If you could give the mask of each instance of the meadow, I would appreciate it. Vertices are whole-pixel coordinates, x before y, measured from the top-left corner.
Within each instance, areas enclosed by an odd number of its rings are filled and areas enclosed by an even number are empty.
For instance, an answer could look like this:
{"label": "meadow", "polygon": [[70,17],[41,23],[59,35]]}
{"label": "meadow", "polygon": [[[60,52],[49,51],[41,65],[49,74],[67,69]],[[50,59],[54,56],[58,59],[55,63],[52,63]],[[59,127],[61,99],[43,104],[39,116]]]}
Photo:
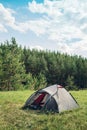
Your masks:
{"label": "meadow", "polygon": [[42,113],[38,111],[30,110],[22,110],[21,108],[24,104],[26,100],[33,92],[33,91],[28,90],[26,91],[16,91],[0,92],[0,130],[87,130],[87,90],[73,91],[71,91],[71,94],[74,96],[78,103],[80,107],[77,109],[63,112],[59,114],[60,113]]}

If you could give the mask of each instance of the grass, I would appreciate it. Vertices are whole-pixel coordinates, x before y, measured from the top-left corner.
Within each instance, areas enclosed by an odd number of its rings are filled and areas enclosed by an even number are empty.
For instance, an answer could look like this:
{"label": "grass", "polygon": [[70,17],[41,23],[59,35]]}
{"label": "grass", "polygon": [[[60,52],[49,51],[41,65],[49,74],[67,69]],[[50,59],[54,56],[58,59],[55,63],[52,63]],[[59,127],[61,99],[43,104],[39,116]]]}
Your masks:
{"label": "grass", "polygon": [[61,114],[55,113],[41,113],[37,111],[29,110],[25,110],[27,111],[22,110],[21,108],[24,104],[26,100],[33,92],[28,90],[26,91],[16,91],[4,92],[0,92],[0,130],[87,130],[87,90],[75,91],[71,91],[72,94],[76,99],[80,106],[80,108],[78,109],[73,110],[60,113]]}

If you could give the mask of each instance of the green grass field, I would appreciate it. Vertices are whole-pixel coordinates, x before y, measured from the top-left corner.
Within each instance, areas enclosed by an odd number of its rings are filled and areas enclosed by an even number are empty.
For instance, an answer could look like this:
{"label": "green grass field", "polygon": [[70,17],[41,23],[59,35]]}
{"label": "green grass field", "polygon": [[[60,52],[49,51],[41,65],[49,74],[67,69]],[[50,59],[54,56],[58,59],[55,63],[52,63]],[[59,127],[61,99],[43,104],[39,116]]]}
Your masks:
{"label": "green grass field", "polygon": [[80,108],[72,111],[68,111],[60,113],[61,114],[55,113],[41,113],[37,111],[27,110],[25,111],[20,108],[24,105],[24,104],[26,100],[33,92],[28,90],[26,91],[16,91],[4,92],[0,92],[0,130],[87,130],[87,90],[75,91],[70,92],[72,93],[72,94],[76,99],[80,106]]}

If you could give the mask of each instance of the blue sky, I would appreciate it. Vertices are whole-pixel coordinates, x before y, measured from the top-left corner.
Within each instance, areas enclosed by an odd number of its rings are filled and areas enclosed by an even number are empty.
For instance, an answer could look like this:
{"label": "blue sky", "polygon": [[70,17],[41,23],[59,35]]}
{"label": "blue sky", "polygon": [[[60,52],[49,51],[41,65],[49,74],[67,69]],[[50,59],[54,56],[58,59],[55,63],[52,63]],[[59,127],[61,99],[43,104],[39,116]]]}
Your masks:
{"label": "blue sky", "polygon": [[84,57],[87,57],[87,0],[0,0],[0,42],[4,42],[5,40],[9,40],[12,38],[10,37],[15,37],[18,43],[18,44],[31,48],[35,48],[44,50],[48,49],[54,51],[52,50],[58,51],[62,53],[67,53],[71,55],[80,55]]}

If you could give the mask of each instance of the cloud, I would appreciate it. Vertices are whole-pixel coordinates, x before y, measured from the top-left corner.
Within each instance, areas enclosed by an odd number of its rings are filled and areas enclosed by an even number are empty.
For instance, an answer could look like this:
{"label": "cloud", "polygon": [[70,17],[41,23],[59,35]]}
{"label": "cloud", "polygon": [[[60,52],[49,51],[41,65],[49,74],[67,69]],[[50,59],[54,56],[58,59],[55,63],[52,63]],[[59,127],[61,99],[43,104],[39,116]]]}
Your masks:
{"label": "cloud", "polygon": [[66,43],[62,44],[59,43],[58,46],[58,51],[62,53],[66,53],[70,55],[76,55],[76,54],[80,56],[87,57],[87,42],[83,41],[83,43],[81,42],[76,43],[72,44],[71,45]]}
{"label": "cloud", "polygon": [[60,2],[61,1],[56,1],[44,0],[44,3],[37,3],[35,2],[37,1],[33,0],[31,4],[30,2],[28,3],[29,9],[30,11],[34,13],[48,14],[49,17],[56,16],[58,16],[62,15],[61,10],[58,10],[58,6],[55,4],[59,4]]}
{"label": "cloud", "polygon": [[41,18],[42,19],[38,19],[34,21],[35,20],[30,20],[22,22],[20,22],[16,21],[16,18],[12,15],[17,12],[14,12],[14,10],[7,8],[5,8],[1,3],[0,5],[0,31],[3,32],[1,31],[7,32],[7,27],[9,27],[13,29],[14,30],[18,31],[22,33],[25,33],[30,30],[34,32],[35,32],[36,35],[38,36],[38,35],[46,33],[47,25],[49,24],[48,21]]}
{"label": "cloud", "polygon": [[[9,8],[5,8],[3,5],[3,4],[0,3],[0,32],[3,32],[1,31],[5,32],[9,31],[6,29],[9,27],[13,29],[14,30],[16,30],[20,32],[25,32],[26,30],[21,29],[24,27],[21,27],[21,23],[17,22],[14,16],[15,13],[17,13],[13,10]],[[23,24],[24,24],[24,23],[23,22]]]}
{"label": "cloud", "polygon": [[0,32],[7,32],[7,30],[1,23],[0,26]]}
{"label": "cloud", "polygon": [[[62,52],[66,52],[69,54],[76,54],[83,55],[85,56],[87,49],[87,42],[86,44],[87,38],[87,10],[86,12],[87,6],[87,2],[86,0],[80,1],[82,0],[52,0],[54,1],[48,0],[44,0],[44,2],[42,3],[38,3],[34,0],[30,3],[30,2],[28,3],[29,11],[30,11],[34,14],[42,14],[40,19],[43,19],[40,21],[38,19],[38,27],[34,32],[37,33],[37,29],[38,29],[38,35],[44,34],[48,36],[48,39],[53,41],[54,42],[58,43],[58,50],[61,50]],[[40,26],[39,27],[39,22],[42,22],[43,22],[43,24]],[[33,22],[33,26],[37,21],[37,20],[34,20]],[[43,20],[47,22],[44,23]],[[40,33],[39,32],[40,29]],[[41,34],[41,30],[42,32]]]}
{"label": "cloud", "polygon": [[47,31],[47,29],[49,25],[49,21],[46,20],[41,18],[41,19],[38,20],[38,19],[34,21],[32,20],[27,21],[23,23],[19,23],[18,26],[22,32],[26,32],[30,30],[32,31],[38,36],[42,34],[45,34]]}
{"label": "cloud", "polygon": [[44,50],[43,47],[42,47],[38,45],[34,46],[30,46],[31,51],[33,49],[40,51],[40,50]]}
{"label": "cloud", "polygon": [[13,11],[11,9],[5,8],[1,3],[0,5],[0,23],[11,26],[15,23],[15,19],[12,15]]}
{"label": "cloud", "polygon": [[[42,14],[41,18],[37,20],[37,19],[33,21],[31,21],[32,25],[33,25],[31,29],[37,25],[37,21],[38,21],[38,28],[37,27],[34,31],[36,34],[38,29],[38,32],[38,34],[40,29],[40,34],[46,34],[49,36],[49,39],[57,41],[62,43],[63,42],[69,41],[69,39],[75,39],[77,37],[78,39],[86,35],[85,33],[86,33],[85,29],[81,29],[83,25],[82,26],[82,22],[86,22],[87,18],[87,13],[85,11],[85,7],[86,9],[85,3],[87,6],[87,1],[86,3],[82,2],[79,0],[72,0],[74,1],[68,0],[54,0],[52,1],[48,0],[44,0],[44,3],[36,3],[36,1],[34,0],[32,2],[28,4],[29,8],[30,11],[35,14],[35,13]],[[84,17],[84,18],[81,17],[85,16]],[[46,22],[43,22],[44,21]],[[42,33],[41,32],[42,30]]]}
{"label": "cloud", "polygon": [[25,21],[18,22],[16,17],[14,15],[16,12],[14,10],[7,8],[5,8],[1,3],[0,6],[0,31],[3,32],[7,32],[7,28],[9,27],[12,28],[12,29],[22,33],[26,33],[29,31],[31,31],[39,38],[40,35],[45,37],[46,39],[46,43],[48,40],[50,41],[58,44],[58,50],[62,52],[66,52],[69,54],[80,54],[85,56],[87,51],[87,42],[86,44],[87,38],[87,0],[44,0],[44,2],[42,3],[38,3],[34,0],[32,2],[28,2],[28,11],[31,12],[32,15],[35,16],[33,19],[30,18]]}
{"label": "cloud", "polygon": [[6,29],[9,27],[15,30],[21,31],[21,30],[17,24],[17,23],[14,16],[12,15],[16,12],[15,11],[9,8],[5,8],[1,3],[0,6],[0,32],[3,32],[1,31],[5,32],[9,31]]}

